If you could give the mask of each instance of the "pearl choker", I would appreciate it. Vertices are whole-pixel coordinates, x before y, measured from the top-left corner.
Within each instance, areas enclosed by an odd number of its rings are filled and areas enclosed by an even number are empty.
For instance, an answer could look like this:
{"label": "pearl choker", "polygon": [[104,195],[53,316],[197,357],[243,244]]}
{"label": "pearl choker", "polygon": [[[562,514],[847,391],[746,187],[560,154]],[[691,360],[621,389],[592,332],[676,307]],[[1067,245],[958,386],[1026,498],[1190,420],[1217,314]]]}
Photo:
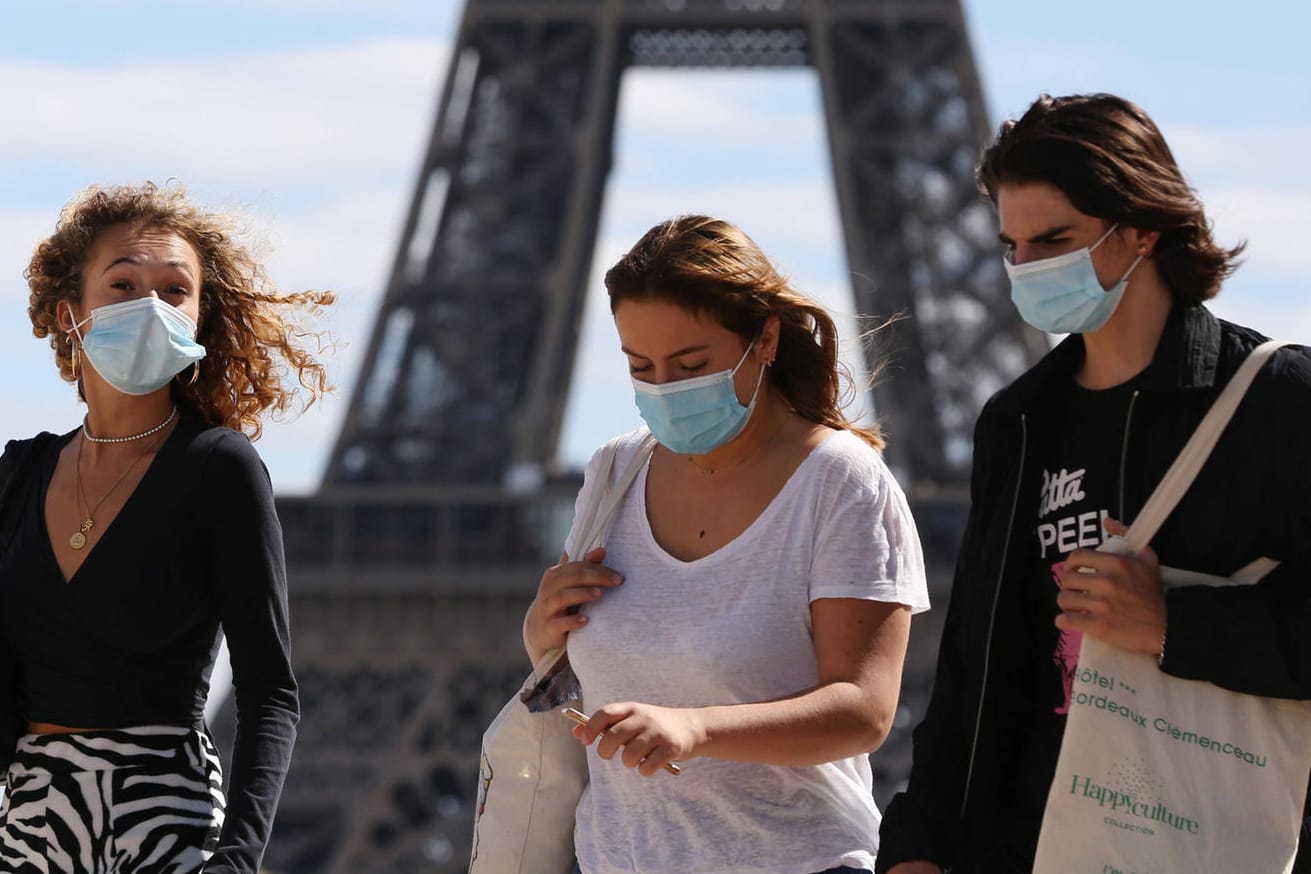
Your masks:
{"label": "pearl choker", "polygon": [[135,441],[157,433],[167,427],[177,417],[178,409],[174,404],[168,417],[160,424],[138,434],[122,437],[113,437],[105,438],[93,436],[89,431],[85,416],[82,428],[83,437],[90,442],[102,444],[111,443],[122,443]]}

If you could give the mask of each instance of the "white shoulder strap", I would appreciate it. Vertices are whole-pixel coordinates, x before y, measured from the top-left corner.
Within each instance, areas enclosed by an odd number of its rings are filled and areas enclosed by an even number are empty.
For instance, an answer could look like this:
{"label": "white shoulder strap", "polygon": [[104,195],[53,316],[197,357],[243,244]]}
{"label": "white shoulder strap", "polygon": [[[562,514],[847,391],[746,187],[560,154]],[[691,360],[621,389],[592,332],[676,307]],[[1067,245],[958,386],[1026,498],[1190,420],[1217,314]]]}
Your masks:
{"label": "white shoulder strap", "polygon": [[1288,341],[1270,340],[1255,348],[1230,380],[1145,504],[1126,534],[1121,548],[1131,554],[1139,552],[1149,543],[1187,490],[1206,461],[1259,370],[1278,348],[1287,345]]}
{"label": "white shoulder strap", "polygon": [[576,560],[601,544],[607,527],[615,511],[653,451],[656,441],[649,433],[643,439],[631,461],[619,477],[612,484],[611,479],[618,448],[617,441],[607,445],[599,474],[598,488],[593,491],[591,499],[580,515],[579,534],[576,540],[578,554],[570,558]]}
{"label": "white shoulder strap", "polygon": [[[610,483],[619,441],[613,441],[606,446],[596,475],[598,479],[597,486],[592,492],[588,503],[580,511],[576,555],[570,555],[571,560],[578,560],[603,542],[605,531],[619,504],[653,452],[656,442],[652,435],[646,434],[633,458],[618,479]],[[567,653],[563,647],[546,652],[534,665],[535,678],[547,677]]]}

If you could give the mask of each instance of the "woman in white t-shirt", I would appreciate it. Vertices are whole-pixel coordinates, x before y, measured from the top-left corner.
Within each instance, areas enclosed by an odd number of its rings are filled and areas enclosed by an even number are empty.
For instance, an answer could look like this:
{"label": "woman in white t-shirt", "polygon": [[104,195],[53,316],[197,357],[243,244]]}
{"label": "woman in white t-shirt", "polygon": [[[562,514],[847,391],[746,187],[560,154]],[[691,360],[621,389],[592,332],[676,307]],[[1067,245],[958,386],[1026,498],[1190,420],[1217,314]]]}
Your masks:
{"label": "woman in white t-shirt", "polygon": [[[792,289],[754,242],[732,224],[701,216],[682,216],[653,227],[606,275],[605,281],[640,411],[658,445],[611,521],[604,548],[574,557],[572,531],[560,564],[546,571],[525,624],[525,645],[534,661],[568,638],[570,658],[593,713],[574,733],[597,752],[589,757],[589,784],[577,808],[575,842],[584,874],[801,874],[872,871],[879,825],[868,755],[883,743],[895,712],[911,614],[928,608],[921,546],[902,492],[881,459],[879,434],[848,422],[840,408],[841,378],[835,324],[823,309]],[[619,437],[615,469],[622,471],[640,450],[647,428]],[[578,505],[599,485],[590,464]],[[663,769],[671,760],[685,764],[676,778]]]}

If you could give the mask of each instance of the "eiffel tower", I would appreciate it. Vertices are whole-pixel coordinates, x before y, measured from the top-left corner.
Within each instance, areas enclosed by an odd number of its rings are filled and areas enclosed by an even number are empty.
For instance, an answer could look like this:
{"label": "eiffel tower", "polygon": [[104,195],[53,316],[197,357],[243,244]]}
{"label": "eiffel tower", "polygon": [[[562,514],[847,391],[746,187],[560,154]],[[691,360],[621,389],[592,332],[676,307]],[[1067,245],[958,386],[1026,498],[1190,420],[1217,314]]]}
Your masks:
{"label": "eiffel tower", "polygon": [[[278,502],[285,532],[303,713],[301,734],[265,865],[278,874],[354,874],[463,871],[468,858],[481,731],[527,672],[518,636],[521,618],[542,570],[558,556],[580,478],[551,476],[567,397],[602,198],[610,165],[620,77],[627,68],[813,68],[819,76],[855,309],[866,314],[906,314],[873,354],[895,358],[894,374],[874,389],[873,404],[891,436],[889,458],[908,488],[930,559],[934,592],[943,595],[963,519],[972,422],[983,400],[1033,361],[1044,341],[1019,323],[1007,298],[992,213],[973,188],[973,163],[990,130],[959,0],[468,0],[433,129],[359,381],[319,493]],[[881,802],[909,769],[909,730],[925,707],[937,634],[933,624],[918,624],[894,735],[875,758]]]}

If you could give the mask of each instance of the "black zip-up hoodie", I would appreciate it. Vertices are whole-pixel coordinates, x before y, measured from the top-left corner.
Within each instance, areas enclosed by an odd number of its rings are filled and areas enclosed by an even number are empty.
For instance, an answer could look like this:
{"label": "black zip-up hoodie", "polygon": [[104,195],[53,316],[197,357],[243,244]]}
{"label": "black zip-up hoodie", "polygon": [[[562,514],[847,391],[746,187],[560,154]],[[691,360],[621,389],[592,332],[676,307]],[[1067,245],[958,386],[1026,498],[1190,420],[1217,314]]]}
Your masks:
{"label": "black zip-up hoodie", "polygon": [[[1017,703],[1024,680],[1042,667],[1025,659],[1024,612],[1009,608],[1034,566],[1026,559],[1040,483],[1035,457],[1025,443],[1053,400],[1068,390],[1084,357],[1083,337],[1073,334],[986,404],[976,424],[970,512],[958,558],[929,710],[914,734],[914,760],[908,787],[891,801],[881,826],[877,873],[903,861],[930,860],[956,874],[1006,874],[986,861],[1014,824],[1003,801],[1027,708]],[[1293,345],[1279,350],[1257,377],[1201,473],[1152,543],[1163,565],[1226,576],[1260,556],[1278,559],[1281,565],[1255,586],[1174,588],[1167,595],[1168,642],[1162,669],[1170,674],[1269,697],[1311,699],[1311,349]],[[1252,330],[1216,319],[1204,306],[1174,306],[1128,416],[1120,477],[1122,521],[1130,524],[1219,393],[1252,348],[1266,339]],[[1305,814],[1295,874],[1311,874],[1311,822]]]}

